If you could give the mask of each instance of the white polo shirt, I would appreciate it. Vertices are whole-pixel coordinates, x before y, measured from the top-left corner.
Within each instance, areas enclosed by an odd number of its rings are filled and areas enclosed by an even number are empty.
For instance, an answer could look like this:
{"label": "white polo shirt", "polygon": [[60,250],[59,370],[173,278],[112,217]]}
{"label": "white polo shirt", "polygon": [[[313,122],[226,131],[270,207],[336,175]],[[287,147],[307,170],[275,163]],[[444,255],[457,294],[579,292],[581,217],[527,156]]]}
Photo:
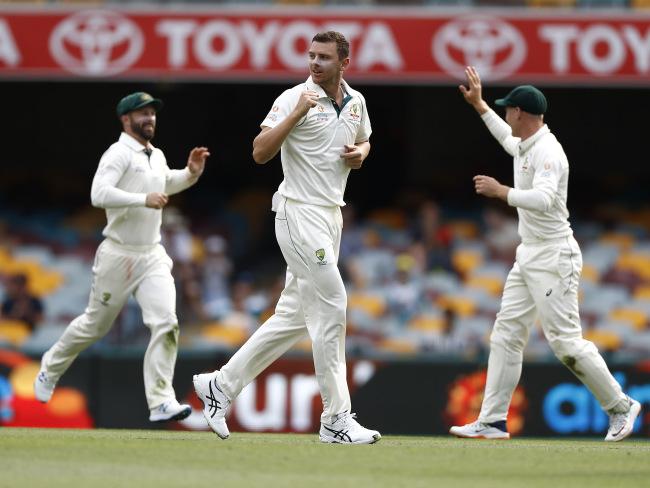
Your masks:
{"label": "white polo shirt", "polygon": [[153,151],[149,158],[145,152],[145,147],[134,138],[123,132],[118,141],[109,147],[102,157],[92,183],[91,200],[93,206],[106,209],[107,223],[102,235],[120,244],[131,246],[151,246],[160,242],[160,231],[162,210],[145,207],[146,194],[153,192],[163,193],[170,195],[180,192],[196,182],[199,177],[192,176],[188,169],[178,170],[169,170],[163,151],[150,145]]}
{"label": "white polo shirt", "polygon": [[352,145],[370,140],[371,128],[365,100],[359,92],[350,88],[346,81],[341,81],[344,91],[344,102],[339,115],[334,104],[321,87],[313,82],[310,76],[306,82],[287,90],[276,99],[271,110],[261,124],[262,127],[275,127],[294,110],[302,93],[307,90],[316,91],[319,95],[318,103],[299,121],[286,138],[281,148],[281,158],[284,178],[277,192],[285,197],[304,203],[325,206],[345,206],[343,198],[350,169],[341,157],[345,145]]}
{"label": "white polo shirt", "polygon": [[569,170],[568,160],[561,145],[545,124],[535,134],[523,141],[519,138],[513,137],[511,127],[491,109],[481,117],[492,134],[508,153],[514,157],[514,188],[509,191],[508,204],[517,208],[519,219],[519,234],[523,240],[548,240],[567,236],[573,234],[568,220],[567,197]]}

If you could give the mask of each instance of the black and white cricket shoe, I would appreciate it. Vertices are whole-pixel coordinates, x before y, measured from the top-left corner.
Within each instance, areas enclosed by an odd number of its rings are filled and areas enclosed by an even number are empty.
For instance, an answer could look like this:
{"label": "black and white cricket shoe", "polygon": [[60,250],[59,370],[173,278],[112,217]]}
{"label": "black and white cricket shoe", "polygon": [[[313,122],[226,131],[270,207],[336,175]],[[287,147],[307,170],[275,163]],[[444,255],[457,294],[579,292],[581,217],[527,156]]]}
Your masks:
{"label": "black and white cricket shoe", "polygon": [[186,418],[191,414],[192,410],[191,406],[186,404],[179,404],[178,400],[172,399],[150,410],[150,415],[149,420],[152,422],[180,421]]}
{"label": "black and white cricket shoe", "polygon": [[485,423],[478,420],[477,421],[461,426],[452,426],[449,431],[449,433],[457,437],[466,438],[491,439],[509,439],[510,435],[507,431],[506,426],[506,422],[502,421],[490,423]]}
{"label": "black and white cricket shoe", "polygon": [[624,413],[616,413],[610,414],[610,419],[609,428],[604,441],[611,442],[618,442],[628,437],[632,433],[635,421],[641,410],[641,406],[639,402],[629,397],[630,409]]}
{"label": "black and white cricket shoe", "polygon": [[216,372],[208,374],[199,374],[193,376],[193,382],[195,391],[198,397],[203,403],[203,414],[210,428],[222,439],[227,439],[230,434],[225,419],[226,414],[231,402],[226,396],[218,384],[216,378]]}
{"label": "black and white cricket shoe", "polygon": [[356,420],[356,414],[345,412],[336,416],[334,420],[331,424],[321,423],[319,435],[321,442],[326,443],[353,444],[372,444],[377,442],[382,438],[378,431],[368,429],[360,425]]}

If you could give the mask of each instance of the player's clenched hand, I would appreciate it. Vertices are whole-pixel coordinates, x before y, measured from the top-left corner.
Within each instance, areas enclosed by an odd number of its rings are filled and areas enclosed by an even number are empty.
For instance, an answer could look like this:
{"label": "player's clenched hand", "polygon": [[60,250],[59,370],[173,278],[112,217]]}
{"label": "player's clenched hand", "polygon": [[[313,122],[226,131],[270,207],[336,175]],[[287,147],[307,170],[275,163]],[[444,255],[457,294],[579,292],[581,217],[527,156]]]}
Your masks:
{"label": "player's clenched hand", "polygon": [[507,201],[507,198],[509,187],[501,184],[495,179],[491,177],[482,175],[478,175],[473,178],[476,193],[487,197],[500,198]]}
{"label": "player's clenched hand", "polygon": [[195,176],[200,176],[204,170],[205,164],[207,157],[211,155],[206,147],[194,147],[190,153],[188,160],[187,166],[191,174]]}
{"label": "player's clenched hand", "polygon": [[295,110],[296,114],[302,117],[307,114],[309,110],[317,105],[317,101],[319,97],[318,93],[312,90],[307,90],[302,93],[294,110]]}
{"label": "player's clenched hand", "polygon": [[344,152],[341,156],[347,166],[353,169],[357,169],[361,168],[364,159],[364,155],[358,147],[354,145],[344,145]]}
{"label": "player's clenched hand", "polygon": [[152,192],[147,194],[145,204],[147,208],[162,209],[168,202],[168,196],[163,193]]}

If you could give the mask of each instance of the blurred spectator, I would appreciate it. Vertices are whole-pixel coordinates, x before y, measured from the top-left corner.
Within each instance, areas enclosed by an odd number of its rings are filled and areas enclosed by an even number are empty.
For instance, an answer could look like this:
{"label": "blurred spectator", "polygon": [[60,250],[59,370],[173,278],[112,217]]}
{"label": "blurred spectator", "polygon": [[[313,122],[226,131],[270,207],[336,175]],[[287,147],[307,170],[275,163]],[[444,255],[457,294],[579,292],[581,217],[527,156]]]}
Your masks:
{"label": "blurred spectator", "polygon": [[194,239],[189,229],[187,220],[176,207],[168,207],[163,212],[161,232],[162,243],[174,264],[172,271],[177,290],[177,308],[180,320],[184,323],[198,321],[204,321],[208,318],[203,308],[202,297],[202,289],[200,275],[194,263],[195,252],[194,247]]}
{"label": "blurred spectator", "polygon": [[43,305],[40,299],[30,294],[28,287],[27,275],[21,274],[16,274],[8,278],[5,292],[6,296],[2,304],[2,318],[21,321],[29,325],[32,330],[43,320]]}
{"label": "blurred spectator", "polygon": [[423,288],[421,284],[414,275],[413,271],[416,265],[415,260],[410,254],[401,254],[396,257],[395,262],[396,271],[394,281],[386,286],[386,300],[388,307],[387,311],[395,316],[401,324],[405,326],[419,311],[423,294]]}
{"label": "blurred spectator", "polygon": [[212,235],[204,240],[205,257],[201,266],[202,284],[203,306],[207,315],[211,318],[218,318],[223,316],[230,308],[229,286],[228,282],[232,269],[232,262],[226,254],[227,246],[226,240],[222,237],[218,235]]}
{"label": "blurred spectator", "polygon": [[492,258],[501,261],[512,263],[515,259],[515,253],[517,247],[521,241],[518,231],[517,220],[505,214],[502,210],[492,207],[487,207],[483,213],[483,218],[486,228],[484,238]]}
{"label": "blurred spectator", "polygon": [[369,289],[385,285],[391,278],[394,272],[395,266],[393,253],[384,247],[381,234],[376,229],[366,229],[363,234],[363,249],[347,261],[343,263],[345,267],[350,280],[355,288],[359,290],[365,289]]}
{"label": "blurred spectator", "polygon": [[443,223],[439,206],[434,201],[428,200],[423,203],[420,207],[414,231],[414,237],[419,246],[421,246],[424,254],[426,269],[430,271],[441,270],[451,271],[452,268],[450,247],[453,235],[450,228]]}

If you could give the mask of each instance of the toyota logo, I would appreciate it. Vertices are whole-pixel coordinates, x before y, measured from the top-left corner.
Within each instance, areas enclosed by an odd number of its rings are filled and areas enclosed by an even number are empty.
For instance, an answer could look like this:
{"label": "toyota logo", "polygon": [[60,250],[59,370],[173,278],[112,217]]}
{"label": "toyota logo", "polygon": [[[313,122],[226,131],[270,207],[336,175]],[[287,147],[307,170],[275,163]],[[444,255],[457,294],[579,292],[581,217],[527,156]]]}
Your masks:
{"label": "toyota logo", "polygon": [[113,75],[128,69],[142,54],[144,43],[143,36],[138,26],[131,20],[117,13],[105,11],[83,11],[68,17],[58,24],[52,33],[50,40],[50,50],[55,60],[64,68],[76,74],[95,77]]}
{"label": "toyota logo", "polygon": [[433,38],[432,45],[432,52],[435,59],[444,70],[453,76],[459,78],[464,78],[464,68],[469,65],[475,66],[484,79],[497,79],[504,78],[516,71],[521,65],[525,58],[527,49],[525,39],[518,30],[508,23],[495,18],[483,16],[479,17],[473,16],[454,20],[444,25]]}

